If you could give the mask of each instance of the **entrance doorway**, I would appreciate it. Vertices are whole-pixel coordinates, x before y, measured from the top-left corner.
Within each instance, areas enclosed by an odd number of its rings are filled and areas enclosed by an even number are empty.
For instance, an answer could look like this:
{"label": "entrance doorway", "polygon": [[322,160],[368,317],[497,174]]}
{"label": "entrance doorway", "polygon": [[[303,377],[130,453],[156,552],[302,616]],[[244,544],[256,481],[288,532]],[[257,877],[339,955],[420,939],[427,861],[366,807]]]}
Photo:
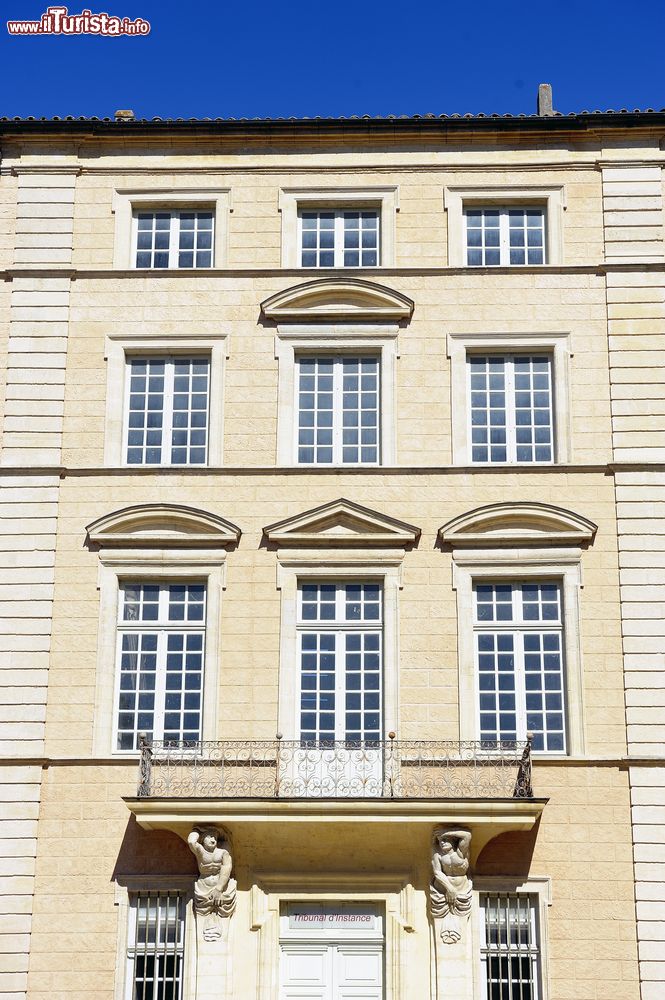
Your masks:
{"label": "entrance doorway", "polygon": [[384,1000],[384,942],[383,917],[379,907],[373,904],[353,903],[292,903],[283,908],[280,923],[280,1000]]}

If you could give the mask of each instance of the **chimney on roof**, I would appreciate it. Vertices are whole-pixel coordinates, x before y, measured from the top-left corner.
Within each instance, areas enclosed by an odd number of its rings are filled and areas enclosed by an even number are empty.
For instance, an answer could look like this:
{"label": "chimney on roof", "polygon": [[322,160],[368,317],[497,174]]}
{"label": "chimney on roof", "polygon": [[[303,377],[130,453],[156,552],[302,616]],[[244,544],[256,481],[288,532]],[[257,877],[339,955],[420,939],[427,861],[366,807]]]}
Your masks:
{"label": "chimney on roof", "polygon": [[550,84],[545,83],[541,83],[538,88],[537,107],[537,114],[540,116],[554,116],[552,100],[552,88]]}
{"label": "chimney on roof", "polygon": [[116,121],[129,121],[134,120],[135,116],[134,111],[129,109],[125,110],[115,110],[114,116]]}

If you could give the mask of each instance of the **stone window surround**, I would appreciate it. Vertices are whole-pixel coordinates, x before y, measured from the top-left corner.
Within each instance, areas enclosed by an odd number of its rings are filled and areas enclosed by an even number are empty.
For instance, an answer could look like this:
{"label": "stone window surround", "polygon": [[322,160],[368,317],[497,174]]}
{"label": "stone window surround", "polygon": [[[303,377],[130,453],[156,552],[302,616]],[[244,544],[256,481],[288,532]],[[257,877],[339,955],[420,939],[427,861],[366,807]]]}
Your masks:
{"label": "stone window surround", "polygon": [[114,700],[117,664],[117,626],[119,586],[123,581],[204,582],[206,586],[206,629],[203,689],[202,740],[217,739],[217,712],[220,659],[220,641],[221,595],[225,587],[225,563],[227,552],[220,550],[190,550],[141,548],[137,538],[137,548],[99,551],[99,610],[98,648],[92,750],[94,756],[132,759],[138,756],[138,751],[119,751],[113,746],[114,721]]}
{"label": "stone window surround", "polygon": [[485,978],[480,950],[480,914],[479,897],[480,893],[511,893],[538,896],[537,911],[538,937],[540,956],[540,991],[537,1000],[549,1000],[550,994],[549,986],[548,923],[548,911],[552,903],[552,881],[550,876],[529,876],[524,881],[506,876],[479,876],[473,878],[474,898],[471,926],[474,960],[474,983],[473,996],[474,1000],[485,1000],[486,996]]}
{"label": "stone window surround", "polygon": [[130,896],[141,891],[182,893],[185,897],[185,924],[184,945],[183,998],[196,997],[196,931],[192,897],[194,876],[118,875],[114,884],[114,904],[118,909],[116,964],[116,971],[113,1000],[131,1000],[130,991],[131,984],[128,980],[129,964],[127,955],[129,926]]}
{"label": "stone window surround", "polygon": [[579,615],[579,591],[582,586],[581,549],[577,547],[532,549],[500,547],[491,549],[458,550],[453,552],[453,589],[457,592],[460,740],[478,740],[478,701],[473,628],[473,584],[479,581],[502,581],[555,580],[561,584],[563,597],[564,664],[567,746],[564,754],[538,753],[538,757],[556,757],[581,756],[585,752],[582,660]]}
{"label": "stone window surround", "polygon": [[[399,356],[397,342],[399,327],[396,323],[373,323],[331,322],[325,324],[279,323],[275,339],[275,356],[278,362],[277,464],[281,466],[296,466],[297,451],[296,356],[308,353],[342,355],[374,354],[380,356],[380,466],[394,465],[396,461],[396,424],[395,401],[396,361]],[[347,466],[330,464],[327,468],[346,468]],[[305,470],[310,465],[298,465]],[[363,466],[349,465],[349,469]]]}
{"label": "stone window surround", "polygon": [[[466,246],[464,216],[464,209],[473,206],[544,206],[546,217],[546,265],[530,265],[536,267],[563,265],[563,212],[566,207],[564,185],[543,186],[511,185],[492,187],[485,185],[455,186],[444,186],[444,208],[447,212],[448,222],[448,267],[467,267],[465,255]],[[503,265],[519,270],[523,265]],[[471,271],[483,269],[470,267]]]}
{"label": "stone window surround", "polygon": [[[468,437],[470,404],[467,358],[474,353],[514,353],[545,352],[552,356],[553,380],[554,463],[537,463],[539,465],[568,463],[572,461],[570,405],[570,360],[573,355],[570,349],[570,331],[537,332],[484,332],[449,332],[447,336],[447,354],[450,360],[452,447],[452,460],[454,465],[463,465],[481,469],[496,463],[472,463]],[[524,463],[527,467],[536,463]]]}
{"label": "stone window surround", "polygon": [[[122,331],[107,334],[105,342],[105,357],[107,364],[104,463],[106,467],[141,468],[145,466],[128,466],[123,446],[127,388],[126,367],[128,357],[144,355],[155,357],[170,355],[194,356],[200,354],[210,357],[208,432],[208,452],[206,464],[195,468],[217,467],[223,464],[223,395],[225,364],[228,357],[227,334],[222,332],[215,336],[205,333],[144,335],[141,331],[136,334]],[[152,468],[172,467],[162,463]],[[177,465],[174,469],[188,468]]]}
{"label": "stone window surround", "polygon": [[310,872],[278,873],[256,871],[250,874],[250,928],[259,934],[258,951],[258,964],[261,969],[271,970],[271,974],[260,978],[257,1000],[273,1000],[278,990],[277,974],[279,967],[279,921],[281,904],[289,902],[368,902],[385,905],[385,995],[400,1000],[406,995],[407,979],[406,949],[409,934],[414,931],[414,893],[411,875],[398,873],[390,874],[359,872],[314,873]]}
{"label": "stone window surround", "polygon": [[[217,269],[227,266],[228,216],[231,210],[231,188],[192,188],[170,187],[150,189],[115,189],[112,199],[112,211],[115,217],[113,268],[117,270],[136,270],[131,224],[135,210],[182,209],[190,207],[198,208],[211,207],[214,212],[214,248],[212,268]],[[158,269],[167,273],[173,270],[197,270],[196,269]]]}
{"label": "stone window surround", "polygon": [[277,587],[281,592],[280,652],[278,718],[278,731],[287,739],[296,739],[298,706],[297,687],[298,649],[296,628],[298,586],[301,581],[323,582],[332,580],[343,582],[358,580],[380,582],[383,589],[383,662],[384,693],[383,716],[384,734],[393,731],[398,733],[399,687],[398,655],[399,645],[398,597],[401,586],[401,566],[405,552],[363,552],[353,553],[332,550],[323,544],[320,550],[305,550],[297,552],[278,552]]}
{"label": "stone window surround", "polygon": [[[380,216],[380,249],[379,264],[373,270],[395,266],[395,243],[396,213],[399,209],[399,188],[395,186],[380,187],[280,188],[278,205],[282,218],[282,268],[300,268],[298,237],[298,210],[304,208],[321,208],[348,209],[378,208]],[[302,270],[317,272],[317,268],[307,268]],[[357,271],[363,268],[349,268],[344,270]]]}

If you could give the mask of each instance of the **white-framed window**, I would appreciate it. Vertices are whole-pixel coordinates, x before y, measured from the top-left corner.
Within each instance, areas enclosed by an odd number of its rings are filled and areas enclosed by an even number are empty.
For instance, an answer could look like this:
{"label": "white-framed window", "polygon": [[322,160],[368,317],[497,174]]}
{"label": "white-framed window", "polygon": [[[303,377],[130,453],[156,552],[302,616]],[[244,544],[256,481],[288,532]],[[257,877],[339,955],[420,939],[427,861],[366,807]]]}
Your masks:
{"label": "white-framed window", "polygon": [[564,186],[538,187],[506,185],[494,188],[470,185],[462,187],[445,187],[444,202],[448,220],[448,265],[456,267],[508,267],[558,265],[563,263],[563,211],[565,207]]}
{"label": "white-framed window", "polygon": [[570,335],[568,331],[535,334],[531,332],[513,333],[498,332],[466,333],[448,333],[448,354],[451,364],[452,461],[458,465],[502,463],[564,463],[572,460],[570,408]]}
{"label": "white-framed window", "polygon": [[179,742],[201,740],[202,731],[205,648],[206,588],[202,583],[125,582],[119,589],[116,679],[116,726],[115,749],[119,751],[136,751],[138,744],[138,734],[144,732],[149,739]]}
{"label": "white-framed window", "polygon": [[175,891],[147,890],[129,893],[125,988],[125,1000],[182,1000],[185,975],[185,926],[186,898],[184,893]]}
{"label": "white-framed window", "polygon": [[[198,692],[199,679],[202,683],[198,722],[201,740],[217,739],[218,681],[221,657],[220,619],[227,549],[237,545],[241,530],[218,515],[179,504],[157,502],[111,511],[87,526],[87,542],[99,555],[99,613],[93,751],[96,756],[131,753],[130,749],[118,749],[118,721],[123,732],[150,730],[152,720],[154,739],[161,739],[160,733],[196,732],[186,715],[198,711],[192,699],[166,701],[166,693]],[[154,692],[154,700],[141,704],[140,699],[122,701],[123,711],[135,717],[120,720],[120,692]],[[152,642],[151,659],[142,665],[138,654],[143,634],[158,636]],[[123,642],[122,634],[129,636],[126,686],[121,686]],[[168,635],[182,635],[182,649],[168,649]],[[204,634],[203,667],[199,669],[198,637]],[[159,656],[166,672],[157,677]],[[146,672],[142,688],[139,673]],[[176,725],[175,713],[180,712],[180,722]],[[153,588],[144,591],[141,598],[138,588]],[[174,712],[174,718],[166,718],[167,712]],[[182,686],[183,658],[185,682]],[[154,596],[146,602],[145,594]]]}
{"label": "white-framed window", "polygon": [[298,355],[296,362],[297,460],[298,464],[378,464],[380,460],[380,427],[381,421],[380,398],[380,359],[375,356],[325,356]]}
{"label": "white-framed window", "polygon": [[134,265],[140,269],[185,268],[211,268],[214,264],[214,212],[210,209],[165,209],[153,211],[138,210],[133,213],[133,247],[135,252]]}
{"label": "white-framed window", "polygon": [[125,430],[125,460],[128,465],[202,465],[207,461],[210,372],[210,357],[161,356],[157,357],[127,357],[127,372]]}
{"label": "white-framed window", "polygon": [[150,335],[143,332],[134,336],[122,331],[106,337],[107,383],[104,459],[106,466],[141,465],[221,465],[223,452],[223,389],[226,354],[226,334],[214,335],[203,331]]}
{"label": "white-framed window", "polygon": [[382,587],[379,582],[313,582],[300,580],[298,591],[299,707],[298,738],[307,741],[373,741],[382,739],[382,649],[383,605]]}
{"label": "white-framed window", "polygon": [[298,226],[300,265],[304,268],[345,267],[377,267],[380,263],[380,215],[377,209],[315,209],[300,210],[298,217]]}
{"label": "white-framed window", "polygon": [[[288,739],[301,739],[302,682],[305,675],[313,676],[306,684],[316,684],[314,695],[325,690],[321,685],[334,683],[339,699],[345,699],[347,681],[344,649],[340,645],[341,659],[337,658],[337,643],[345,644],[346,639],[334,639],[335,650],[311,650],[316,657],[332,654],[332,658],[322,660],[324,668],[335,659],[334,680],[319,680],[327,670],[302,671],[302,634],[327,634],[353,635],[352,644],[361,645],[361,649],[347,650],[355,656],[349,663],[349,693],[362,696],[358,710],[356,697],[349,701],[349,713],[360,713],[360,725],[376,722],[375,718],[364,717],[364,694],[376,694],[376,650],[363,645],[362,634],[372,635],[370,645],[379,644],[379,726],[382,732],[398,729],[398,600],[403,552],[384,553],[370,552],[363,561],[330,548],[325,542],[317,558],[285,549],[279,553],[278,586],[282,593],[281,610],[279,709],[279,730]],[[328,619],[303,619],[301,588],[305,586],[335,587],[334,614],[339,620],[332,619],[332,628],[327,629]],[[345,622],[346,611],[337,603],[346,601],[345,586],[358,588],[353,592],[358,597],[366,586],[369,603],[356,600],[349,605],[349,613],[359,616]],[[335,700],[334,731],[346,739],[346,700]],[[367,700],[366,712],[375,714],[374,697]],[[363,657],[368,670],[365,685]],[[315,659],[305,661],[307,666],[315,666]],[[329,713],[328,701],[320,704]],[[369,613],[378,614],[378,618],[370,618]],[[358,718],[350,718],[349,722],[355,724]],[[361,730],[348,728],[349,733]]]}
{"label": "white-framed window", "polygon": [[275,340],[275,352],[279,364],[277,462],[281,465],[312,464],[393,464],[395,460],[395,388],[398,327],[380,324],[363,327],[340,323],[314,326],[296,324],[280,325]]}
{"label": "white-framed window", "polygon": [[479,898],[480,924],[479,922],[482,995],[483,1000],[542,1000],[540,904],[537,894],[510,892],[480,892]]}
{"label": "white-framed window", "polygon": [[[496,524],[488,539],[493,548],[453,549],[453,581],[457,596],[461,739],[525,739],[527,731],[534,731],[534,748],[540,752],[578,754],[584,753],[584,696],[579,611],[579,593],[581,585],[581,549],[556,547],[556,534],[552,535],[551,548],[529,548],[527,557],[523,548],[510,546],[510,540],[499,547]],[[511,523],[507,514],[506,534],[510,537]],[[553,596],[551,601],[542,600],[540,594]],[[505,600],[496,601],[496,594],[507,595]],[[538,600],[525,600],[530,593]],[[555,696],[548,705],[547,694]],[[480,536],[475,544],[483,545]],[[557,618],[545,617],[557,613]]]}
{"label": "white-framed window", "polygon": [[336,187],[332,188],[284,188],[280,190],[279,207],[282,217],[282,266],[289,268],[370,268],[394,266],[396,214],[399,209],[398,187],[373,188]]}
{"label": "white-framed window", "polygon": [[467,266],[517,266],[546,264],[546,218],[544,208],[536,206],[481,206],[475,205],[464,209],[466,261]]}
{"label": "white-framed window", "polygon": [[560,582],[530,580],[524,583],[502,582],[479,582],[474,585],[474,641],[476,661],[478,697],[478,731],[480,740],[524,740],[528,732],[533,733],[533,750],[564,754],[566,750],[566,736],[563,613]]}
{"label": "white-framed window", "polygon": [[112,208],[115,218],[113,265],[115,269],[142,269],[153,270],[198,268],[207,269],[225,267],[227,252],[228,217],[231,210],[230,189],[208,188],[174,188],[130,190],[119,189],[114,192]]}
{"label": "white-framed window", "polygon": [[498,354],[469,354],[467,358],[471,454],[472,463],[513,463],[518,462],[551,463],[554,457],[553,358],[548,354]]}

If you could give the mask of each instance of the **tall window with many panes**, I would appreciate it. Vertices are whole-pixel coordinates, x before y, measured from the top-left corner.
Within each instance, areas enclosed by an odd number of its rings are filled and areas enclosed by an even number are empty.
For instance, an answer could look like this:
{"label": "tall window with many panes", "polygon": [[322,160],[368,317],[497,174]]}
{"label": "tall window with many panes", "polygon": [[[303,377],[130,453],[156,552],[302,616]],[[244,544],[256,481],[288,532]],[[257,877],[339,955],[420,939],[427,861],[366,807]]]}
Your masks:
{"label": "tall window with many panes", "polygon": [[298,357],[296,366],[297,458],[299,464],[378,464],[380,460],[380,361],[377,357],[323,356],[319,357]]}
{"label": "tall window with many panes", "polygon": [[382,738],[382,589],[379,583],[303,583],[299,586],[297,623],[299,654],[298,735],[302,741],[376,741]]}
{"label": "tall window with many panes", "polygon": [[191,210],[138,211],[134,217],[135,268],[158,269],[189,268],[209,268],[213,267],[214,227],[214,214],[212,210],[199,211]]}
{"label": "tall window with many panes", "polygon": [[210,359],[205,357],[175,357],[158,357],[128,358],[127,365],[125,427],[125,452],[127,465],[204,465],[207,460],[210,371]]}
{"label": "tall window with many panes", "polygon": [[183,996],[184,939],[186,901],[182,893],[163,891],[143,891],[130,894],[127,952],[126,1000],[180,1000]]}
{"label": "tall window with many panes", "polygon": [[493,354],[489,355],[470,355],[467,360],[468,371],[471,459],[475,463],[551,463],[554,459],[554,420],[552,370],[552,359],[550,355]]}
{"label": "tall window with many panes", "polygon": [[546,263],[545,209],[537,207],[468,207],[464,211],[466,246],[466,263],[470,266],[516,266],[539,265]]}
{"label": "tall window with many panes", "polygon": [[565,691],[563,649],[563,615],[561,586],[557,581],[519,582],[479,583],[474,586],[474,623],[478,700],[479,735],[481,740],[524,740],[528,732],[533,733],[533,750],[565,753],[566,745]]}
{"label": "tall window with many panes", "polygon": [[348,210],[320,209],[299,212],[298,222],[300,262],[302,267],[311,268],[344,267],[377,267],[380,262],[380,227],[378,210],[372,209]]}
{"label": "tall window with many panes", "polygon": [[484,980],[484,997],[488,1000],[540,1000],[540,950],[537,895],[506,893],[480,893],[480,942],[482,975]]}
{"label": "tall window with many panes", "polygon": [[202,583],[124,582],[120,588],[118,606],[116,692],[116,725],[115,748],[122,752],[137,749],[139,733],[145,733],[149,739],[168,742],[195,741],[201,739],[206,608],[206,590]]}

